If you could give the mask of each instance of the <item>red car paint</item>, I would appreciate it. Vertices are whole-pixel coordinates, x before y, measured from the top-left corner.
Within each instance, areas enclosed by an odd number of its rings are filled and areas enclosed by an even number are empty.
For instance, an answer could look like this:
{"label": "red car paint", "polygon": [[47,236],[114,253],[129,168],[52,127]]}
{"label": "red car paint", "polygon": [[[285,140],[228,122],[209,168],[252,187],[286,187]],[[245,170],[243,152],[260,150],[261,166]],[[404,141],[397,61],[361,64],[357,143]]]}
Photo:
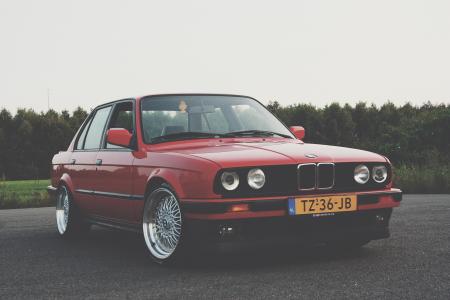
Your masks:
{"label": "red car paint", "polygon": [[[254,137],[194,139],[153,144],[144,144],[141,123],[140,98],[135,98],[133,107],[136,136],[134,150],[116,151],[107,149],[75,151],[75,138],[66,151],[56,154],[53,159],[52,186],[55,188],[64,183],[74,197],[77,204],[86,215],[99,217],[119,223],[140,226],[142,222],[142,216],[145,197],[154,183],[166,182],[173,188],[181,204],[201,204],[212,203],[229,205],[239,203],[250,203],[284,199],[298,195],[292,194],[276,196],[236,197],[229,198],[215,192],[213,187],[216,176],[222,169],[258,166],[297,165],[303,163],[342,163],[353,162],[372,163],[390,163],[385,157],[371,152],[347,148],[303,143],[301,140],[275,137]],[[218,213],[198,212],[186,212],[183,216],[187,219],[210,220],[230,220],[273,217],[288,217],[287,208],[270,210],[254,211],[230,211]],[[378,190],[366,190],[351,191],[357,195],[378,195],[380,200],[373,204],[358,205],[358,210],[367,210],[397,207],[399,202],[395,195],[402,194],[400,190],[392,188],[392,183],[388,183]],[[119,143],[130,142],[131,137],[118,130],[110,130],[109,141]],[[303,128],[296,127],[293,131],[296,137],[301,137],[305,134]],[[316,156],[312,158],[305,156],[312,153]],[[321,196],[335,194],[331,193],[320,193]],[[308,196],[316,195],[313,190]]]}

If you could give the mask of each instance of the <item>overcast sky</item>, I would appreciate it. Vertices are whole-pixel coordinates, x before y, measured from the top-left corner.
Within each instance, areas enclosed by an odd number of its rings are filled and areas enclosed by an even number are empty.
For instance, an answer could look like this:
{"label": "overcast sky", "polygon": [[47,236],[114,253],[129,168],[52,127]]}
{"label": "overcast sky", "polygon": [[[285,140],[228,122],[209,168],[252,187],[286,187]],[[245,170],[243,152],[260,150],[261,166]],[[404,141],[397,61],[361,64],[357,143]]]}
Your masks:
{"label": "overcast sky", "polygon": [[50,106],[56,110],[73,109],[78,106],[88,109],[104,102],[126,97],[165,92],[213,92],[247,94],[260,99],[264,104],[273,99],[285,104],[308,102],[322,106],[334,101],[354,103],[361,100],[381,104],[389,100],[399,105],[407,101],[420,105],[425,101],[450,103],[450,1],[393,1],[345,1],[341,0],[319,1],[211,1],[84,1],[42,0],[38,1],[0,0],[0,106],[15,111],[17,107],[32,108],[39,111],[47,109],[47,89],[50,89]]}

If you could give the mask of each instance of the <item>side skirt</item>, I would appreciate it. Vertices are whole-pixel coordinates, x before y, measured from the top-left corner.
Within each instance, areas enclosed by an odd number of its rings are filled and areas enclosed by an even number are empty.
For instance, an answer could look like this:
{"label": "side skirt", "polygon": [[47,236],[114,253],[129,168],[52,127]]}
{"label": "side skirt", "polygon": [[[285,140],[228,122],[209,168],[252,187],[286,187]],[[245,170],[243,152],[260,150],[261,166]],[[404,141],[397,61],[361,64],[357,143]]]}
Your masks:
{"label": "side skirt", "polygon": [[142,229],[140,225],[128,223],[110,219],[98,216],[90,216],[86,218],[87,222],[93,225],[97,225],[99,226],[117,229],[122,230],[139,233],[142,233]]}

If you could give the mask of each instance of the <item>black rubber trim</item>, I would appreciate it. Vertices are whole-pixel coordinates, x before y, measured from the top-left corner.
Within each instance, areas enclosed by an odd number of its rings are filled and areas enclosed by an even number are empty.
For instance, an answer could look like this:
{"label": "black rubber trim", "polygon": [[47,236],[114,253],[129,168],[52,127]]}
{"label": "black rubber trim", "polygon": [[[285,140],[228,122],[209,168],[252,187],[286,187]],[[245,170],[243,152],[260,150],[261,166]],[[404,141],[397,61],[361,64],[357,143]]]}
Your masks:
{"label": "black rubber trim", "polygon": [[75,192],[83,194],[89,194],[91,195],[95,192],[92,190],[76,189]]}
{"label": "black rubber trim", "polygon": [[120,193],[106,192],[102,192],[90,190],[78,189],[74,191],[78,192],[77,193],[93,195],[94,196],[100,196],[113,198],[127,200],[144,200],[144,196],[138,195],[124,194]]}
{"label": "black rubber trim", "polygon": [[357,199],[358,205],[375,204],[379,202],[380,196],[379,194],[373,194],[375,195],[367,194],[365,195],[358,195]]}
{"label": "black rubber trim", "polygon": [[392,197],[394,201],[398,202],[402,201],[402,192],[380,192],[382,193],[370,194],[366,194],[358,195],[358,203],[359,205],[372,204],[378,203],[381,196],[387,196],[385,195],[392,196]]}

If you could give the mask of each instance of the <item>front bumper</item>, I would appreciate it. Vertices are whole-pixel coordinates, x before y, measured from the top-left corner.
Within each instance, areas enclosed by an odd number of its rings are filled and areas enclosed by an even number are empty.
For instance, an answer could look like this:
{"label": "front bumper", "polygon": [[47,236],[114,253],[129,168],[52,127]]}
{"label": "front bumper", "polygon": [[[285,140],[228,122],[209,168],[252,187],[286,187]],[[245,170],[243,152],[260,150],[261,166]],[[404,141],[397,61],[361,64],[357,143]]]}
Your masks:
{"label": "front bumper", "polygon": [[322,217],[305,216],[299,217],[283,217],[225,220],[187,220],[185,229],[190,241],[196,244],[205,243],[231,242],[254,243],[292,242],[308,245],[317,245],[334,242],[361,240],[368,241],[390,237],[389,224],[392,208],[384,208],[386,209],[365,210]]}
{"label": "front bumper", "polygon": [[[231,220],[278,217],[288,217],[288,200],[294,196],[289,197],[278,197],[227,199],[222,198],[218,199],[181,199],[181,203],[185,218],[189,220]],[[402,192],[400,189],[389,189],[376,191],[358,192],[346,193],[357,195],[358,206],[357,211],[373,210],[391,208],[399,206],[402,199]],[[237,212],[231,209],[233,205],[246,204],[249,209]],[[302,197],[325,197],[328,195],[338,195],[342,193],[331,194],[309,195],[302,195]],[[292,218],[298,218],[297,215]]]}

